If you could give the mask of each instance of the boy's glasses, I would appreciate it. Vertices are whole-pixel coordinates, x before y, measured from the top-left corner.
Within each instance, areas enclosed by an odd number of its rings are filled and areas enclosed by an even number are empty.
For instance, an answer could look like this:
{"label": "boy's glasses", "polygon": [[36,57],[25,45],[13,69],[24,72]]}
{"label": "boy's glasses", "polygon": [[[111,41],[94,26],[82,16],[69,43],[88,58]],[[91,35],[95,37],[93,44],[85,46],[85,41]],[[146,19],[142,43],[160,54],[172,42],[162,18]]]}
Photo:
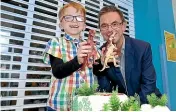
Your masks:
{"label": "boy's glasses", "polygon": [[[78,16],[66,15],[67,16],[63,16],[63,18],[61,18],[68,22],[72,22],[74,19],[75,17],[76,21],[80,22],[84,22],[85,20],[86,19],[82,16]],[[61,19],[61,21],[62,21],[62,20]]]}

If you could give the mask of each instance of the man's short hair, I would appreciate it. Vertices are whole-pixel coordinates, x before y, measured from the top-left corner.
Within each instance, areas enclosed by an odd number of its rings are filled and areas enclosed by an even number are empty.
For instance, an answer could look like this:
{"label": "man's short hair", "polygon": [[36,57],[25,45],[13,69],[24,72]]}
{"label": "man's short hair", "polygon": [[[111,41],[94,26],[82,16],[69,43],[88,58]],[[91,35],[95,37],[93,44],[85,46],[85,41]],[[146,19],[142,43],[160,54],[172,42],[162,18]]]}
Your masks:
{"label": "man's short hair", "polygon": [[120,11],[116,6],[110,5],[112,6],[106,6],[101,9],[98,16],[99,22],[99,27],[100,25],[100,17],[105,14],[111,12],[116,12],[120,15],[122,22],[126,22],[124,17],[122,11]]}
{"label": "man's short hair", "polygon": [[77,11],[77,12],[80,11],[84,16],[85,18],[86,11],[84,7],[80,4],[72,1],[73,2],[69,2],[69,3],[65,5],[60,9],[58,15],[59,13],[59,18],[60,20],[63,15],[66,8],[71,7],[75,8]]}

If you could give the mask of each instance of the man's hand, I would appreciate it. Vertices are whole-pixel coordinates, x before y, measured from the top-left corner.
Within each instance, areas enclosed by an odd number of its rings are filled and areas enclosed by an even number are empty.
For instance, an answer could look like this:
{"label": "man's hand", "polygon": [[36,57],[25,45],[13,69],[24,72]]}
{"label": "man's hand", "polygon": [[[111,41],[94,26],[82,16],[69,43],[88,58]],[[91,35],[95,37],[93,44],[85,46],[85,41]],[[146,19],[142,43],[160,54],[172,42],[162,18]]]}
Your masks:
{"label": "man's hand", "polygon": [[84,62],[84,58],[88,55],[87,54],[91,52],[92,47],[89,45],[88,46],[86,41],[79,43],[79,47],[77,53],[78,63],[81,64]]}

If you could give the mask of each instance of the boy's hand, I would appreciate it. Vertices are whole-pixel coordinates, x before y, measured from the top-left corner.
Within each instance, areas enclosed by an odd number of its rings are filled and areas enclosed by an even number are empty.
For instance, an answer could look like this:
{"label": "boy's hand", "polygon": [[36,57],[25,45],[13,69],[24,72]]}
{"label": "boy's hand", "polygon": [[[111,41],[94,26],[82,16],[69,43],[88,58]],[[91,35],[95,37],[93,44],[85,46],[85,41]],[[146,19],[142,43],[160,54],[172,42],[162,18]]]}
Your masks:
{"label": "boy's hand", "polygon": [[79,42],[79,47],[77,53],[78,63],[81,64],[84,62],[84,57],[86,57],[89,52],[90,54],[91,50],[91,46],[86,44],[88,43],[85,41],[80,43]]}

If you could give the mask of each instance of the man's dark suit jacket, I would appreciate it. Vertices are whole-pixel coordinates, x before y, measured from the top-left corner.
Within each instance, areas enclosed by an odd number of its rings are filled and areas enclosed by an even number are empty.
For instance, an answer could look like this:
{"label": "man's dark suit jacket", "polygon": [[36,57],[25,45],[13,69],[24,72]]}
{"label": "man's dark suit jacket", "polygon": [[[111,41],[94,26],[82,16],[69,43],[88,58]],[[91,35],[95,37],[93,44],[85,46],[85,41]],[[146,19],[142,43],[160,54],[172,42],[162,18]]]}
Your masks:
{"label": "man's dark suit jacket", "polygon": [[[118,90],[120,93],[124,93],[128,95],[129,96],[134,96],[136,92],[138,95],[139,93],[140,99],[142,104],[147,102],[146,96],[154,92],[157,96],[161,96],[161,94],[157,88],[156,87],[156,75],[154,67],[152,61],[152,53],[150,44],[146,42],[136,39],[125,36],[125,75],[126,85],[122,77],[122,75],[117,74],[114,69],[118,69],[114,67],[112,63],[109,64],[111,68],[108,68],[101,72],[99,70],[103,67],[101,64],[100,59],[98,65],[94,65],[93,70],[93,72],[97,77],[99,85],[99,90],[101,91],[112,92],[113,88],[116,88],[117,84],[118,86]],[[106,45],[104,44],[100,49],[104,47]]]}

